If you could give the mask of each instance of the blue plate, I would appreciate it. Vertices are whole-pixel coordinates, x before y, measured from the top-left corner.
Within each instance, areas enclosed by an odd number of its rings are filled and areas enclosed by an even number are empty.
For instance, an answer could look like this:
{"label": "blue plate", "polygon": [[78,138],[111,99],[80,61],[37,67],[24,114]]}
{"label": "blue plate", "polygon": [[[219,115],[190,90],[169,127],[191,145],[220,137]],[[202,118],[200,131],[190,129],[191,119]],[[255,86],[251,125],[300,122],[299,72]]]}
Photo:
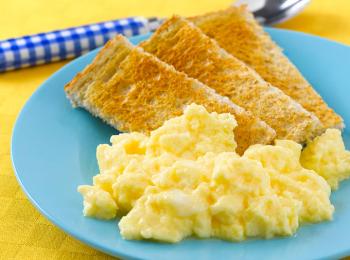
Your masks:
{"label": "blue plate", "polygon": [[[24,107],[17,120],[12,136],[12,159],[18,180],[32,203],[51,221],[66,232],[93,247],[112,255],[129,258],[146,259],[221,259],[225,258],[260,259],[263,255],[264,259],[308,259],[333,257],[337,258],[350,254],[350,181],[343,182],[338,191],[333,193],[331,199],[336,208],[333,221],[301,227],[294,237],[265,240],[251,240],[240,243],[232,243],[215,239],[207,240],[188,239],[178,244],[166,244],[142,241],[126,241],[121,238],[116,221],[103,221],[82,217],[82,198],[76,191],[77,185],[91,183],[93,177],[98,171],[95,155],[96,146],[101,143],[108,143],[111,135],[118,132],[83,110],[72,108],[63,91],[63,86],[69,81],[93,59],[98,51],[94,51],[65,66],[46,81],[33,95]],[[350,125],[349,93],[350,58],[350,48],[324,39],[299,33],[274,29],[267,29],[273,39],[284,48],[285,52],[328,103],[332,107],[344,117],[346,125]],[[130,39],[135,44],[148,37],[147,35]],[[350,133],[346,131],[344,135],[347,146],[350,146]]]}

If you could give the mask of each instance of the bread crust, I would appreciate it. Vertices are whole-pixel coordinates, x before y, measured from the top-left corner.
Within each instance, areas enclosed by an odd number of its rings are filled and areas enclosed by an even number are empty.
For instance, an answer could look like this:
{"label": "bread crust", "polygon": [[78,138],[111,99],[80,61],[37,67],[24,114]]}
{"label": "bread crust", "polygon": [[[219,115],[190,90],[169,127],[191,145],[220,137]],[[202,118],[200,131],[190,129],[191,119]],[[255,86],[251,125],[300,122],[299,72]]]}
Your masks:
{"label": "bread crust", "polygon": [[283,53],[281,49],[262,28],[244,5],[239,7],[231,7],[225,10],[209,13],[194,17],[188,18],[193,22],[206,34],[217,41],[221,47],[253,68],[265,80],[280,89],[299,103],[307,110],[315,114],[320,120],[326,128],[337,128],[342,129],[344,126],[343,119],[337,114],[325,103],[321,97],[312,87],[309,83]]}
{"label": "bread crust", "polygon": [[219,46],[215,40],[208,37],[197,27],[187,20],[178,16],[175,16],[168,20],[147,40],[139,45],[147,51],[153,54],[165,62],[174,66],[176,70],[181,71],[192,77],[197,79],[212,88],[218,93],[229,98],[233,102],[244,108],[270,125],[276,131],[278,139],[287,139],[302,143],[318,135],[324,128],[319,119],[305,109],[298,103],[278,89],[265,81],[252,69],[243,62],[231,55]]}
{"label": "bread crust", "polygon": [[[231,102],[228,98],[222,97],[213,90],[197,80],[190,78],[185,74],[177,71],[171,66],[165,63],[138,47],[132,47],[124,37],[118,36],[106,45],[91,64],[65,87],[67,95],[74,105],[82,107],[121,131],[135,131],[148,132],[162,125],[164,121],[182,114],[184,107],[192,103],[203,105],[209,112],[228,113],[234,114],[238,124],[234,131],[238,146],[237,151],[241,153],[252,144],[261,143],[265,144],[271,143],[275,136],[275,131],[264,122],[247,111]],[[105,73],[105,66],[112,67],[117,67],[113,74]],[[107,63],[105,55],[112,55]],[[124,58],[112,58],[117,55]],[[119,50],[124,54],[121,56]]]}

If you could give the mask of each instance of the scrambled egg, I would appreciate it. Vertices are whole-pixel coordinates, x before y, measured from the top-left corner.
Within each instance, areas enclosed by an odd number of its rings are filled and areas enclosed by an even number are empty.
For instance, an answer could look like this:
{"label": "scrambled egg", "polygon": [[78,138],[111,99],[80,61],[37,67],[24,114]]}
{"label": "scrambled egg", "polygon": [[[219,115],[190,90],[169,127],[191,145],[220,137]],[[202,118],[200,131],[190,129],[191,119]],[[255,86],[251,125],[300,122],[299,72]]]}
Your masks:
{"label": "scrambled egg", "polygon": [[[311,149],[301,152],[302,146],[292,141],[277,140],[275,145],[253,145],[241,156],[235,153],[236,143],[234,139],[233,130],[237,125],[233,116],[229,114],[208,113],[203,107],[193,104],[186,108],[183,115],[169,120],[148,136],[138,133],[121,134],[110,138],[112,145],[101,144],[97,149],[97,155],[100,171],[93,179],[93,186],[79,186],[78,190],[84,197],[84,215],[108,220],[118,215],[123,216],[118,224],[122,235],[125,239],[152,239],[170,242],[177,242],[191,235],[203,238],[216,237],[229,240],[240,241],[250,237],[264,237],[268,238],[279,235],[293,235],[301,223],[331,220],[334,208],[329,199],[331,189],[326,180],[314,171],[314,164],[305,164],[307,158],[312,158],[315,152]],[[315,147],[322,139],[328,140],[328,133],[316,140]],[[337,176],[339,168],[335,168],[333,176]],[[300,155],[305,168],[300,164]]]}
{"label": "scrambled egg", "polygon": [[302,165],[306,168],[311,169],[315,171],[319,174],[326,180],[333,190],[336,190],[338,188],[339,182],[350,177],[350,152],[345,150],[345,147],[341,136],[341,132],[336,129],[328,129],[324,134],[320,136],[315,138],[303,151],[300,158]]}

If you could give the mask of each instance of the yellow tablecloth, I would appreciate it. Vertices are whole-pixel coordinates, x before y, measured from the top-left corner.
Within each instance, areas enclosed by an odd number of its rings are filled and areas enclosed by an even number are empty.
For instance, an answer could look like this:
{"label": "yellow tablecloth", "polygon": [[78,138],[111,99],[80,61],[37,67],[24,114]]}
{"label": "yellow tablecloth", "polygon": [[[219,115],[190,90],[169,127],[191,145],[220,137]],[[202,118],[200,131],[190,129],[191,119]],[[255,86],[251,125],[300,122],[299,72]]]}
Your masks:
{"label": "yellow tablecloth", "polygon": [[[19,187],[15,178],[10,159],[10,137],[15,120],[20,110],[35,89],[48,77],[67,62],[60,62],[54,64],[0,74],[0,259],[108,259],[112,258],[81,243],[67,235],[46,220],[29,202]],[[154,16],[168,16],[175,13],[182,15],[194,15],[228,6],[232,0],[203,0],[199,1],[183,0],[172,1],[168,0],[106,0],[90,1],[52,0],[48,1],[42,0],[0,0],[1,11],[0,20],[0,39],[12,37],[55,29],[135,15]],[[311,4],[298,16],[277,27],[292,29],[318,35],[350,45],[350,0],[312,0]]]}

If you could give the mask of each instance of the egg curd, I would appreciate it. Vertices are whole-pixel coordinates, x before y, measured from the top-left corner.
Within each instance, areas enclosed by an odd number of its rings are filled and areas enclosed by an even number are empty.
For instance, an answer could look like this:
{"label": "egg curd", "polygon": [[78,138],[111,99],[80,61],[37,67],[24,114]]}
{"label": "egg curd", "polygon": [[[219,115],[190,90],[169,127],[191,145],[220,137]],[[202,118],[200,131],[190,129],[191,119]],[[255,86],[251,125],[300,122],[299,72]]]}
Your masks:
{"label": "egg curd", "polygon": [[330,130],[310,144],[302,153],[302,146],[292,141],[277,140],[275,145],[253,145],[241,156],[235,153],[236,146],[233,131],[237,124],[233,116],[229,114],[208,113],[202,106],[192,104],[186,108],[183,115],[169,120],[161,127],[151,132],[149,136],[139,133],[128,133],[111,136],[111,145],[104,144],[97,147],[97,156],[100,173],[93,178],[93,186],[79,186],[78,191],[84,196],[84,215],[104,219],[110,219],[120,216],[119,228],[122,236],[126,239],[151,239],[170,242],[177,242],[191,235],[203,238],[215,237],[239,242],[249,237],[266,237],[290,235],[295,233],[300,224],[306,222],[313,223],[331,219],[334,209],[329,199],[331,190],[330,186],[335,187],[338,182],[348,176],[350,171],[349,154],[345,149],[339,130]]}
{"label": "egg curd", "polygon": [[326,180],[333,190],[336,190],[338,188],[339,182],[350,177],[350,152],[346,150],[341,136],[341,132],[336,129],[328,129],[323,135],[315,138],[314,141],[307,145],[307,146],[303,151],[301,155],[300,161],[305,168],[311,169],[315,171],[322,176]]}

